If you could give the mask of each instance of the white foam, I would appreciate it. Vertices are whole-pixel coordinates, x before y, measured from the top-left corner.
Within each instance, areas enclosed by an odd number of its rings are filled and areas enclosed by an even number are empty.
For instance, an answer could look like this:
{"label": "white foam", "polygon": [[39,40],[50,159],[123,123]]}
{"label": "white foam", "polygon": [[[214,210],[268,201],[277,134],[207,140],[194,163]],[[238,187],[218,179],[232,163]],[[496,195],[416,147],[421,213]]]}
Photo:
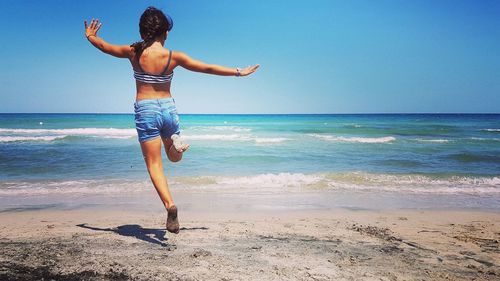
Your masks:
{"label": "white foam", "polygon": [[347,123],[345,124],[344,125],[344,126],[349,127],[360,128],[364,126],[358,124],[352,123]]}
{"label": "white foam", "polygon": [[369,143],[387,143],[396,140],[396,138],[391,136],[387,136],[385,137],[373,138],[353,137],[338,137],[337,140],[341,141],[350,142]]}
{"label": "white foam", "polygon": [[[30,141],[43,140],[50,141],[68,136],[82,136],[119,139],[128,139],[136,136],[136,129],[100,128],[79,128],[57,129],[18,129],[0,128],[0,142],[17,141]],[[199,131],[214,131],[214,134],[197,134],[188,129],[183,133],[183,137],[187,140],[224,141],[253,141],[260,144],[271,143],[279,143],[290,139],[281,137],[260,137],[247,133],[251,129],[234,126],[215,126],[213,127],[193,127]],[[241,133],[232,133],[227,134],[226,132],[243,132]]]}
{"label": "white foam", "polygon": [[468,138],[469,140],[484,141],[500,141],[500,138],[483,138],[475,137],[472,137]]}
{"label": "white foam", "polygon": [[284,173],[274,174],[268,173],[266,174],[262,174],[247,176],[208,176],[180,178],[173,178],[170,182],[180,188],[190,190],[200,190],[216,192],[218,191],[231,192],[267,192],[267,193],[300,191],[304,188],[314,185],[323,179],[322,175],[295,173]]}
{"label": "white foam", "polygon": [[416,141],[423,142],[442,143],[447,143],[451,140],[441,139],[415,139]]}
{"label": "white foam", "polygon": [[361,172],[348,172],[344,173],[325,173],[311,174],[295,173],[261,174],[249,176],[207,176],[172,179],[173,184],[185,189],[212,191],[222,190],[226,191],[267,192],[297,192],[311,190],[338,190],[372,192],[389,192],[423,194],[469,194],[473,195],[492,194],[500,194],[500,177],[461,177],[457,176],[438,178],[423,175],[407,174],[398,175],[386,174],[376,174]]}
{"label": "white foam", "polygon": [[10,136],[13,137],[28,137],[32,138],[49,137],[51,138],[55,136],[89,136],[94,137],[113,138],[117,138],[121,139],[130,138],[136,135],[136,130],[134,129],[103,128],[79,128],[57,129],[18,129],[0,128],[0,133],[7,134],[14,134],[17,136]]}
{"label": "white foam", "polygon": [[251,129],[238,126],[195,126],[185,129],[188,131],[192,130],[195,131],[202,131],[207,132],[216,131],[235,132],[247,132],[251,131]]}
{"label": "white foam", "polygon": [[364,137],[346,137],[329,135],[313,134],[308,134],[308,135],[313,137],[330,141],[340,142],[344,142],[365,143],[388,143],[396,140],[396,138],[391,136],[379,137],[374,138]]}
{"label": "white foam", "polygon": [[250,134],[187,134],[187,133],[182,136],[187,140],[192,140],[215,141],[253,141],[258,144],[274,144],[281,143],[285,141],[290,140],[289,138],[277,137],[257,137]]}
{"label": "white foam", "polygon": [[66,135],[63,135],[59,136],[35,136],[31,137],[21,136],[0,136],[0,142],[16,142],[35,141],[53,141],[57,139],[61,139],[65,137],[66,137]]}
{"label": "white foam", "polygon": [[[170,179],[171,185],[178,189],[197,191],[201,190],[215,192],[221,191],[228,192],[267,192],[271,193],[280,192],[299,192],[315,190],[335,190],[369,192],[385,192],[423,194],[460,194],[496,196],[500,195],[500,177],[469,177],[463,176],[439,177],[411,174],[377,174],[362,172],[346,172],[344,173],[317,173],[313,174],[293,173],[280,173],[274,174],[270,173],[245,176],[215,176],[175,177]],[[139,193],[150,189],[150,181],[118,180],[84,180],[72,181],[11,182],[0,182],[0,196],[25,196],[83,194],[110,194]]]}
{"label": "white foam", "polygon": [[483,131],[494,132],[500,132],[500,129],[488,128],[490,129],[483,129]]}
{"label": "white foam", "polygon": [[215,140],[236,141],[247,141],[252,139],[249,135],[233,134],[211,134],[193,135],[183,134],[183,137],[187,140]]}
{"label": "white foam", "polygon": [[120,181],[110,180],[106,181],[92,180],[63,180],[61,181],[51,181],[29,182],[4,182],[0,184],[0,196],[29,196],[52,195],[64,195],[77,194],[84,195],[101,194],[134,193],[143,192],[149,189],[150,183],[142,181]]}
{"label": "white foam", "polygon": [[319,175],[311,174],[308,175],[300,173],[286,173],[272,174],[261,174],[252,176],[232,177],[216,177],[216,184],[229,185],[243,187],[297,187],[316,183],[322,179],[323,177]]}
{"label": "white foam", "polygon": [[112,135],[108,136],[99,136],[106,139],[129,139],[133,137],[131,136],[123,136],[115,135]]}
{"label": "white foam", "polygon": [[359,172],[353,173],[337,174],[330,174],[326,177],[329,179],[328,184],[329,188],[338,189],[360,190],[369,191],[379,191],[398,192],[427,194],[431,193],[460,194],[469,194],[500,193],[500,177],[476,177],[456,176],[439,178],[422,175],[406,174],[407,175],[375,174]]}
{"label": "white foam", "polygon": [[288,138],[277,137],[275,138],[256,138],[254,139],[256,143],[280,143],[289,140]]}
{"label": "white foam", "polygon": [[0,128],[0,133],[5,133],[28,134],[55,134],[78,135],[119,135],[123,136],[126,135],[130,136],[135,134],[135,129],[128,129],[106,128],[79,128],[57,129],[12,129]]}

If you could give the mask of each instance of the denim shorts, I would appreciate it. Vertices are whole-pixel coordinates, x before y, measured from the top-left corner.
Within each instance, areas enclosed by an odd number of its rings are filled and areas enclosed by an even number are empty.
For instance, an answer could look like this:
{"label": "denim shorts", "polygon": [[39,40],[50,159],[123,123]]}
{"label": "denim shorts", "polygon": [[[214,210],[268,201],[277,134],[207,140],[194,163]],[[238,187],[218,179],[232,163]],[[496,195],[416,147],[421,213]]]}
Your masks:
{"label": "denim shorts", "polygon": [[139,142],[144,142],[159,137],[165,138],[169,139],[173,134],[180,134],[179,123],[179,118],[175,104],[174,98],[163,98],[161,99],[148,99],[140,100],[134,103],[135,119],[136,128],[138,135]]}

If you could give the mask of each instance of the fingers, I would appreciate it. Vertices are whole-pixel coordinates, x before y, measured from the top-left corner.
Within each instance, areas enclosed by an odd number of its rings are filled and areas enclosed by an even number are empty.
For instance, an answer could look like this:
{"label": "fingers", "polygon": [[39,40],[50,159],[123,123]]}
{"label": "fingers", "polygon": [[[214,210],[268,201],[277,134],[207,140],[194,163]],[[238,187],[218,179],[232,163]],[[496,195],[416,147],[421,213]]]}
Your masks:
{"label": "fingers", "polygon": [[247,76],[255,72],[260,66],[260,64],[257,64],[253,66],[248,66],[243,69],[241,69],[240,74],[240,76]]}
{"label": "fingers", "polygon": [[251,73],[252,73],[256,71],[260,66],[261,65],[257,64],[251,67],[249,67],[250,74]]}
{"label": "fingers", "polygon": [[96,31],[95,29],[96,32],[101,28],[102,24],[103,23],[99,23],[97,26]]}
{"label": "fingers", "polygon": [[92,19],[89,25],[87,22],[87,20],[84,20],[84,24],[86,31],[87,34],[89,32],[95,34],[98,32],[102,25],[103,24],[98,22],[100,21],[97,19],[92,18]]}
{"label": "fingers", "polygon": [[261,66],[258,64],[257,64],[253,66],[248,66],[247,69],[251,70],[255,70],[259,67]]}
{"label": "fingers", "polygon": [[260,66],[260,64],[255,64],[257,65],[246,67],[248,68],[244,69],[248,71],[245,76],[248,75],[249,75],[255,72]]}
{"label": "fingers", "polygon": [[96,19],[93,18],[90,24],[90,28],[93,29],[95,29],[97,31],[100,27],[103,24],[99,23],[99,21],[100,20]]}

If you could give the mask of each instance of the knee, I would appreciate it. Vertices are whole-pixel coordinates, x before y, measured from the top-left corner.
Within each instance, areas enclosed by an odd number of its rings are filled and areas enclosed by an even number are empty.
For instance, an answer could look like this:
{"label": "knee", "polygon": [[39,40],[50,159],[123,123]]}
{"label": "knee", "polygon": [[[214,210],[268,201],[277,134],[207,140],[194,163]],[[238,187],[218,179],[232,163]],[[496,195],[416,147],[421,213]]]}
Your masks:
{"label": "knee", "polygon": [[179,154],[175,155],[167,155],[169,160],[174,163],[177,162],[179,162],[182,158],[182,154]]}
{"label": "knee", "polygon": [[170,161],[176,163],[174,162],[179,162],[182,158],[183,153],[176,150],[172,144],[168,149],[167,152],[167,156]]}

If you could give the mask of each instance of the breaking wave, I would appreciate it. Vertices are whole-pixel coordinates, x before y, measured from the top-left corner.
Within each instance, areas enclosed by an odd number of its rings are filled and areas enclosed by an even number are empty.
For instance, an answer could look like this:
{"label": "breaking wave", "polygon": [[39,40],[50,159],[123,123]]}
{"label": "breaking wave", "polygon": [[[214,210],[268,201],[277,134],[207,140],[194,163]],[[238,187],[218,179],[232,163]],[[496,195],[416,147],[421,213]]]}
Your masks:
{"label": "breaking wave", "polygon": [[[187,191],[236,192],[268,192],[272,193],[287,192],[298,192],[319,190],[334,191],[379,192],[388,192],[422,194],[450,194],[489,195],[500,194],[500,177],[437,176],[431,175],[407,174],[381,174],[361,172],[347,172],[343,173],[320,173],[314,174],[292,173],[269,173],[245,176],[209,176],[175,177],[168,179],[173,188]],[[149,181],[127,180],[77,180],[73,181],[40,181],[36,182],[12,181],[0,183],[0,196],[29,196],[67,194],[92,194],[139,193],[150,189],[151,185]]]}
{"label": "breaking wave", "polygon": [[424,142],[439,143],[447,143],[451,140],[443,139],[416,139],[416,141],[420,142]]}
{"label": "breaking wave", "polygon": [[236,132],[247,132],[251,131],[251,129],[238,126],[194,126],[186,128],[186,130],[199,131],[207,132],[216,131]]}
{"label": "breaking wave", "polygon": [[52,141],[64,138],[70,136],[77,136],[94,137],[107,138],[126,139],[134,137],[137,134],[135,129],[102,128],[79,128],[57,129],[18,129],[0,128],[0,142],[27,141]]}
{"label": "breaking wave", "polygon": [[310,136],[321,139],[330,141],[341,142],[362,143],[388,143],[392,142],[396,140],[396,138],[391,136],[379,137],[346,137],[329,135],[313,134],[307,134]]}
{"label": "breaking wave", "polygon": [[68,136],[66,135],[63,135],[59,136],[31,136],[33,137],[27,136],[0,136],[0,142],[20,142],[37,141],[35,142],[42,141],[46,141],[44,142],[53,141],[58,139],[62,139]]}

